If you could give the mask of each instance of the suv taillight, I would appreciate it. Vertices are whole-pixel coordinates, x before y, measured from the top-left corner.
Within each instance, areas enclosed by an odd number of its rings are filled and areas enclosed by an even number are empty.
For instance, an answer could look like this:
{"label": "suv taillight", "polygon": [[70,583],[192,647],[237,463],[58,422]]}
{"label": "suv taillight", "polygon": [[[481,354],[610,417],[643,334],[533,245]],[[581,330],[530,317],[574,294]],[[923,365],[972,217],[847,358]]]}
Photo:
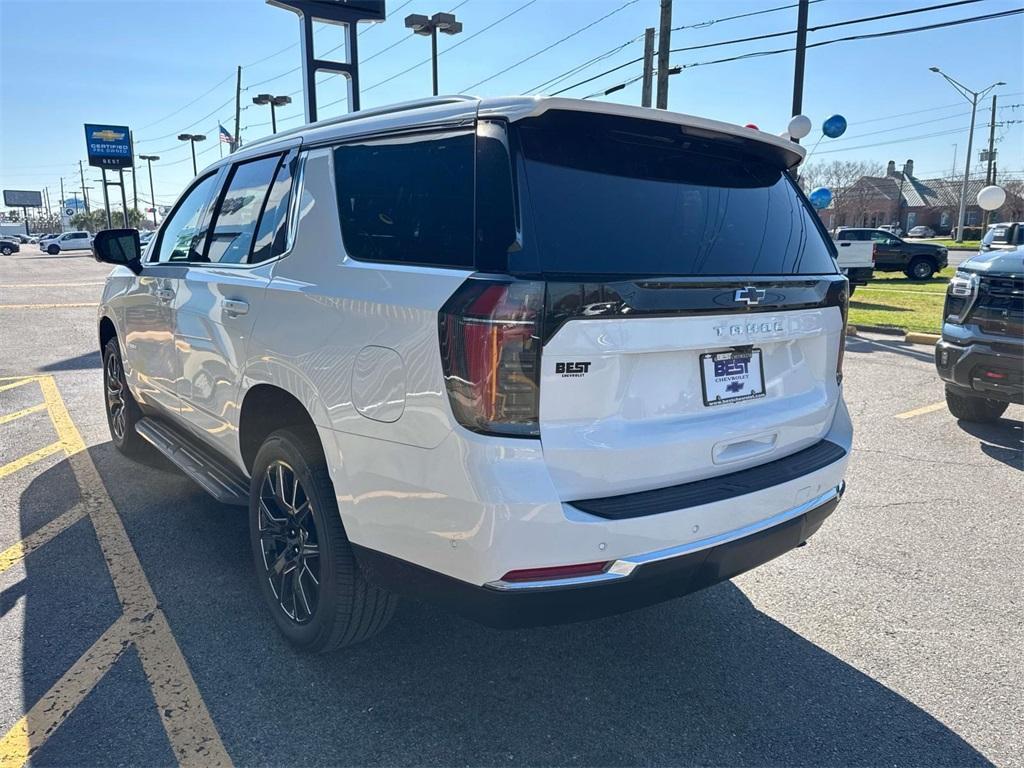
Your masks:
{"label": "suv taillight", "polygon": [[871,257],[872,263],[875,264],[877,259],[877,243],[872,242]]}
{"label": "suv taillight", "polygon": [[466,428],[480,433],[522,437],[539,437],[539,399],[540,331],[543,314],[545,283],[530,281],[498,281],[471,278],[464,283],[443,306],[439,314],[439,337],[443,371],[448,394],[454,416]]}
{"label": "suv taillight", "polygon": [[849,303],[849,280],[845,279],[836,281],[831,284],[826,299],[826,306],[836,306],[841,310],[842,324],[837,359],[836,378],[837,384],[841,384],[843,379],[843,365],[845,349]]}

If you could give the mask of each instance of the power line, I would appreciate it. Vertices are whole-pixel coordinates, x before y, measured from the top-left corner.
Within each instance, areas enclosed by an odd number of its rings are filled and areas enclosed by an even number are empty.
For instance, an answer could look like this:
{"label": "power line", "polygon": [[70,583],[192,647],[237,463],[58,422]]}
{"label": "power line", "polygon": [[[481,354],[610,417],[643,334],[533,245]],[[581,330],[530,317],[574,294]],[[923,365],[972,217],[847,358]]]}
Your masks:
{"label": "power line", "polygon": [[[693,24],[680,26],[671,28],[671,31],[677,31],[691,29],[705,28],[713,25],[717,23],[750,17],[794,8],[798,7],[799,3],[792,4],[730,16]],[[809,0],[808,4],[812,4],[824,1],[822,0]]]}
{"label": "power line", "polygon": [[[537,0],[527,0],[527,2],[523,3],[505,15],[475,33],[470,35],[456,43],[443,50],[438,52],[438,56],[445,54],[466,43],[491,29],[492,28],[537,2]],[[423,65],[432,61],[432,57],[429,57],[404,70],[361,90],[365,93],[389,82]]]}
{"label": "power line", "polygon": [[[845,42],[888,37],[955,26],[982,21],[1004,18],[1024,13],[1024,8],[1011,10],[926,25],[874,33],[864,33],[808,44],[808,49]],[[734,56],[682,65],[678,65],[680,70],[786,53],[794,51],[794,47],[751,52]],[[555,95],[567,91],[624,67],[638,59],[582,81],[559,91]],[[965,0],[973,3],[979,0]],[[729,40],[721,44],[729,44]],[[635,82],[635,78],[627,82]],[[613,86],[617,91],[619,86]],[[623,82],[620,86],[628,84]]]}
{"label": "power line", "polygon": [[628,7],[635,4],[640,0],[629,0],[618,7],[543,48],[533,53],[495,73],[461,90],[468,91],[499,76],[544,53],[613,16]]}
{"label": "power line", "polygon": [[206,91],[189,102],[166,116],[144,126],[141,126],[138,130],[144,130],[165,121],[169,119],[200,100],[214,91],[222,85],[236,76],[231,74]]}
{"label": "power line", "polygon": [[[554,85],[564,80],[596,63],[609,57],[629,46],[638,42],[643,39],[642,34],[626,42],[588,60],[528,90],[522,93],[531,93],[539,91],[548,86]],[[638,60],[633,60],[633,63]]]}

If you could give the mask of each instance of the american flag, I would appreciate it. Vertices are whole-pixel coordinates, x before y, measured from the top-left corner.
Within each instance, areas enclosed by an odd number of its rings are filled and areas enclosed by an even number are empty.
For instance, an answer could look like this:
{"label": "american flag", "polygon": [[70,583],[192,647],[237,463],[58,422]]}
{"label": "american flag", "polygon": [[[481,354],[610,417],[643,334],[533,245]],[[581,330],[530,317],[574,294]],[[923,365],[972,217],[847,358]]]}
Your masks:
{"label": "american flag", "polygon": [[219,130],[219,138],[221,142],[227,143],[230,145],[234,145],[234,137],[227,130],[222,124],[218,124]]}

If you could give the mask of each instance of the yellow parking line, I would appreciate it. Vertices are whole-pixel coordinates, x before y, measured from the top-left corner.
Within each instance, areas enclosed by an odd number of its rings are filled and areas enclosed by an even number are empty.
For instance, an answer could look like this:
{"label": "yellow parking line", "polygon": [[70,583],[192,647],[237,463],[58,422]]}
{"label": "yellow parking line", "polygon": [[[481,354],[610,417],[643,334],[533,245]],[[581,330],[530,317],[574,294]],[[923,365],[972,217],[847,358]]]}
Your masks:
{"label": "yellow parking line", "polygon": [[0,768],[18,768],[26,763],[31,756],[66,719],[113,666],[130,644],[130,619],[122,615],[89,649],[0,740]]}
{"label": "yellow parking line", "polygon": [[23,417],[46,409],[46,403],[41,403],[6,415],[0,416],[0,425],[12,422]]}
{"label": "yellow parking line", "polygon": [[63,444],[59,441],[57,441],[15,460],[0,466],[0,479],[31,465],[58,452],[63,448]]}
{"label": "yellow parking line", "polygon": [[947,407],[946,401],[943,401],[902,413],[896,415],[895,418],[903,420],[903,419],[907,419],[944,409]]}
{"label": "yellow parking line", "polygon": [[22,560],[34,551],[38,549],[85,516],[85,509],[83,505],[77,504],[72,508],[0,553],[0,574],[5,571],[16,563]]}
{"label": "yellow parking line", "polygon": [[55,303],[33,304],[0,304],[0,310],[45,309],[68,308],[74,308],[95,307],[99,305],[96,301],[89,303]]}
{"label": "yellow parking line", "polygon": [[0,385],[0,392],[6,391],[18,387],[36,380],[36,377],[11,377],[16,379],[11,383]]}
{"label": "yellow parking line", "polygon": [[78,431],[73,423],[52,377],[39,380],[54,427],[69,457],[69,462],[80,488],[82,505],[88,511],[125,616],[133,624],[132,636],[171,746],[181,766],[230,766],[231,762],[183,655],[158,604],[122,522]]}

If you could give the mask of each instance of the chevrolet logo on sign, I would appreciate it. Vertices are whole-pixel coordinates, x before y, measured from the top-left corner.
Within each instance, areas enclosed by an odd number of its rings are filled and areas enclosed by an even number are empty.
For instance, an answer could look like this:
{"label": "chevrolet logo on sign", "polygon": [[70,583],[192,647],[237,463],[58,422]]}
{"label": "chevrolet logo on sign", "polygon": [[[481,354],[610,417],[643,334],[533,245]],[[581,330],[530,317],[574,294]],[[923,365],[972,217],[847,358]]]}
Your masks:
{"label": "chevrolet logo on sign", "polygon": [[119,141],[124,139],[125,135],[124,133],[120,133],[109,129],[103,129],[105,130],[95,131],[91,134],[91,138],[106,141]]}

